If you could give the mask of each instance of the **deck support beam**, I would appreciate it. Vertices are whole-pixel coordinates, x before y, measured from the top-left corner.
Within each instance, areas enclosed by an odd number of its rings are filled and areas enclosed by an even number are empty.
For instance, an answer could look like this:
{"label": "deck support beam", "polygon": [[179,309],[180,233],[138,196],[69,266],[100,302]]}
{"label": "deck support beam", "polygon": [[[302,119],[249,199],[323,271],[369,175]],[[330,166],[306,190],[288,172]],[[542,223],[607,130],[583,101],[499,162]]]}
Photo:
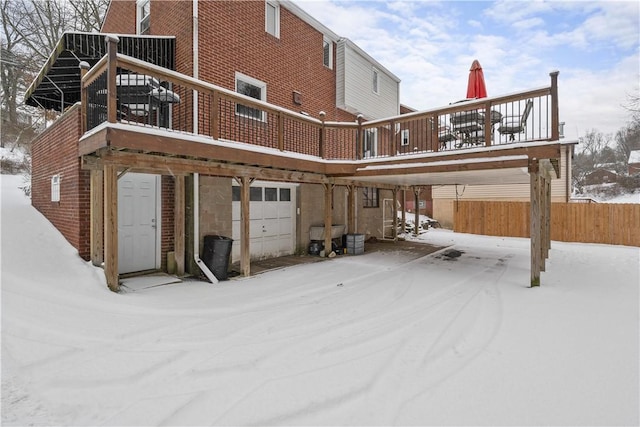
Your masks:
{"label": "deck support beam", "polygon": [[240,264],[242,275],[246,277],[250,276],[250,186],[254,179],[246,176],[243,176],[235,179],[240,183],[241,189],[241,257]]}
{"label": "deck support beam", "polygon": [[109,289],[115,292],[119,292],[118,257],[118,193],[117,166],[105,165],[104,168],[104,242],[105,264],[104,268],[106,280]]}
{"label": "deck support beam", "polygon": [[356,209],[356,192],[358,188],[354,185],[347,185],[346,187],[348,192],[347,199],[347,217],[348,227],[347,234],[353,234],[357,233],[356,221],[356,217],[355,213]]}
{"label": "deck support beam", "polygon": [[103,238],[104,228],[104,208],[103,199],[104,195],[103,182],[103,170],[90,170],[90,255],[93,266],[101,267],[104,261],[104,242]]}
{"label": "deck support beam", "polygon": [[413,189],[414,197],[414,234],[416,237],[420,235],[419,234],[418,228],[420,225],[419,201],[419,196],[421,191],[421,187],[419,186],[413,186],[412,189]]}
{"label": "deck support beam", "polygon": [[176,276],[184,276],[185,272],[185,176],[179,175],[174,177],[174,250],[176,266]]}
{"label": "deck support beam", "polygon": [[397,187],[392,190],[393,198],[393,206],[392,210],[393,214],[393,238],[394,242],[397,242],[398,238],[398,207],[397,209],[398,201],[397,202],[398,193],[399,189]]}
{"label": "deck support beam", "polygon": [[323,184],[324,192],[324,252],[327,257],[332,251],[332,221],[333,223],[332,214],[332,205],[333,193],[334,185],[330,184]]}

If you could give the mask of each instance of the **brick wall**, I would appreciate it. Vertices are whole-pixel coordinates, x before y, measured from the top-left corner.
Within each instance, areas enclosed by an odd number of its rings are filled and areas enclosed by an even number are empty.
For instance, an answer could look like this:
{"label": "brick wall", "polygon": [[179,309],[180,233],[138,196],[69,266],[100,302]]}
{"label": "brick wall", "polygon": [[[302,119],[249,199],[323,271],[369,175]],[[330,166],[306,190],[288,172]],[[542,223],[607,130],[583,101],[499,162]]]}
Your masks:
{"label": "brick wall", "polygon": [[129,34],[136,34],[136,0],[112,0],[110,4],[102,25],[101,32],[106,33]]}
{"label": "brick wall", "polygon": [[175,196],[175,181],[173,176],[162,176],[161,179],[161,268],[163,271],[167,271],[167,252],[174,250],[174,218]]}
{"label": "brick wall", "polygon": [[[44,215],[64,236],[78,251],[81,257],[88,260],[90,256],[90,188],[89,171],[81,171],[78,153],[78,142],[80,135],[80,107],[76,105],[70,109],[52,126],[47,129],[32,142],[32,205]],[[60,202],[51,202],[51,176],[60,174]]]}

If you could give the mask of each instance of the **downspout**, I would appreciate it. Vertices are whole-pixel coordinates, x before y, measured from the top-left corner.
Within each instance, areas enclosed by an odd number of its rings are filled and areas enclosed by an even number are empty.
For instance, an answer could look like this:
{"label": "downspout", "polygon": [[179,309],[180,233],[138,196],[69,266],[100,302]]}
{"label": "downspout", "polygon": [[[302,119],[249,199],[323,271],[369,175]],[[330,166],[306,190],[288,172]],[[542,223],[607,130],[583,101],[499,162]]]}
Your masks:
{"label": "downspout", "polygon": [[[206,265],[199,256],[199,174],[194,172],[193,175],[193,201],[194,207],[193,211],[194,253],[194,260],[200,269],[212,284],[217,284],[218,280]],[[193,53],[193,77],[197,80],[199,75],[198,64],[198,0],[193,0],[193,33],[192,37]],[[198,93],[195,89],[193,92],[193,104],[192,108],[193,112],[193,130],[194,134],[198,134]]]}

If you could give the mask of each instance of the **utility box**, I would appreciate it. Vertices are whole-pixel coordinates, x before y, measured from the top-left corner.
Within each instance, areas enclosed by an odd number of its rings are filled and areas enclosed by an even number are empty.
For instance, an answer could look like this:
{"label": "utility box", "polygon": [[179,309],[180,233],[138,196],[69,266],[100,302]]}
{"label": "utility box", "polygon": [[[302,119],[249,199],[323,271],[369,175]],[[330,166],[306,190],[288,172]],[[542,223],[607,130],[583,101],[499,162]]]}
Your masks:
{"label": "utility box", "polygon": [[346,244],[347,254],[358,255],[364,253],[364,234],[346,234]]}

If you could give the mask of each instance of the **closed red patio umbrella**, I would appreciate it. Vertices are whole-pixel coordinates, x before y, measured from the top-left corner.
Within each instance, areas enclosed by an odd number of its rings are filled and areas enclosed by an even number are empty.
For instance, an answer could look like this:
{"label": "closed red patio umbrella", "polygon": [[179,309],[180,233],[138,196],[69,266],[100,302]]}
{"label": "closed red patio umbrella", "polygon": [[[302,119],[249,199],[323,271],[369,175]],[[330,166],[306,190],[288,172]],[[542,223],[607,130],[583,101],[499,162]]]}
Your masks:
{"label": "closed red patio umbrella", "polygon": [[484,78],[483,71],[481,66],[478,60],[474,60],[471,67],[469,75],[467,92],[466,99],[482,98],[487,97],[487,93]]}

